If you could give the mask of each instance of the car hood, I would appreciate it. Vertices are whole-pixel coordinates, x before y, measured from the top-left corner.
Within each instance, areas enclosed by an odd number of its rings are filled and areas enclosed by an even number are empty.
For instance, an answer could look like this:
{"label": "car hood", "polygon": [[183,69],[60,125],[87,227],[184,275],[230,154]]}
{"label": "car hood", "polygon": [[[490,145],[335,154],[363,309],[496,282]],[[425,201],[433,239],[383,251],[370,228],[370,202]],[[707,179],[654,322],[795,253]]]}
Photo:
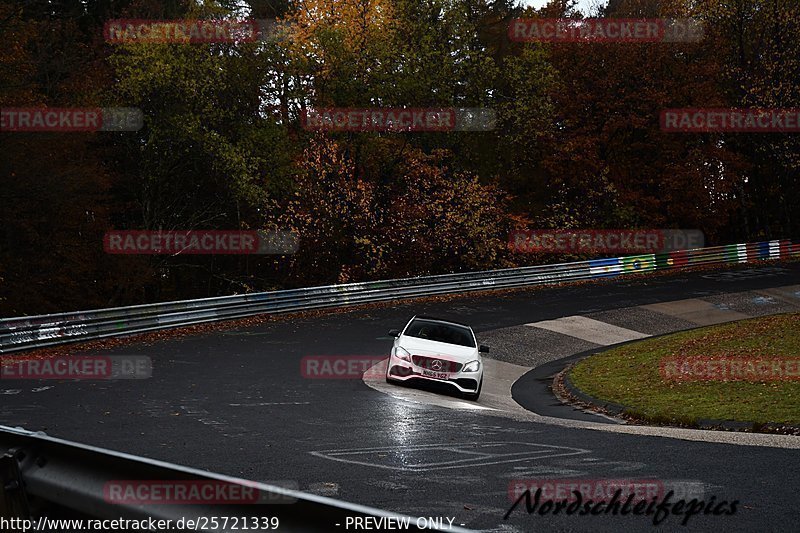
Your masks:
{"label": "car hood", "polygon": [[435,341],[406,336],[401,336],[399,344],[413,355],[419,355],[435,357],[438,356],[460,362],[464,363],[479,358],[477,348],[473,348]]}

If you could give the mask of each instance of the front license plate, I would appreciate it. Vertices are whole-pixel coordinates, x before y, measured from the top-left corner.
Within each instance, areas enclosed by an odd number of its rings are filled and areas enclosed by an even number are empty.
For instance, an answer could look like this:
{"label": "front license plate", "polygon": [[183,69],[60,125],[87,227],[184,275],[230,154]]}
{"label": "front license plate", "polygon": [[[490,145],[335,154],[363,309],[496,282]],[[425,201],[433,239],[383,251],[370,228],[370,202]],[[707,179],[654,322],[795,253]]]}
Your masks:
{"label": "front license plate", "polygon": [[432,378],[445,380],[449,379],[450,375],[449,373],[437,372],[432,371],[428,370],[422,370],[422,375],[428,377],[432,377]]}

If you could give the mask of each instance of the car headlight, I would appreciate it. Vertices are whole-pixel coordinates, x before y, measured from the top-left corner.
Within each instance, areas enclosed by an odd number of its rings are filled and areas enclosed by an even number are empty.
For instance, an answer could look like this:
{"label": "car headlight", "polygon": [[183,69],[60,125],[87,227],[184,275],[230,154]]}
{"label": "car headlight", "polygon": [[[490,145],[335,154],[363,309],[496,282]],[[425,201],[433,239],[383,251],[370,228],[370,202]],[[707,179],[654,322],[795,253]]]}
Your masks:
{"label": "car headlight", "polygon": [[464,372],[476,372],[481,369],[480,368],[480,362],[477,360],[466,363],[462,370]]}
{"label": "car headlight", "polygon": [[399,358],[408,362],[411,362],[411,354],[403,348],[399,346],[395,348],[394,349],[394,355]]}

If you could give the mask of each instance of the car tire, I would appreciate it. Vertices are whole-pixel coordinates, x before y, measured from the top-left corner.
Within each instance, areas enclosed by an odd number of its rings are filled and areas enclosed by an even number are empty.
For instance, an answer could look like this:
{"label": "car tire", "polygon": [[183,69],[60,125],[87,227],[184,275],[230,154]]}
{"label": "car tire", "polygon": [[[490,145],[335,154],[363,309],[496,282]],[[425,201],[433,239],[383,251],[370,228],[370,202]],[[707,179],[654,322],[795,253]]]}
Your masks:
{"label": "car tire", "polygon": [[463,398],[470,401],[476,401],[479,399],[482,388],[482,377],[478,387],[478,388],[475,393],[465,393],[463,394]]}

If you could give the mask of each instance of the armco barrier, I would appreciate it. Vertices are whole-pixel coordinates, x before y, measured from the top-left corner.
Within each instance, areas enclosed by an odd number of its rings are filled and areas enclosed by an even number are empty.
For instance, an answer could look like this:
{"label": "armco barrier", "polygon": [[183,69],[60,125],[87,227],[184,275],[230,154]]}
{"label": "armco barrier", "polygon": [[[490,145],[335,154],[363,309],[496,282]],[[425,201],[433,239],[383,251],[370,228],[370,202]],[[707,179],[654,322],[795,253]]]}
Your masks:
{"label": "armco barrier", "polygon": [[0,354],[73,342],[134,334],[183,326],[241,318],[262,314],[273,314],[434,295],[538,285],[672,269],[691,268],[695,266],[754,262],[800,256],[800,245],[788,240],[720,246],[671,252],[499,270],[422,277],[297,289],[77,312],[14,318],[0,320]]}
{"label": "armco barrier", "polygon": [[[63,518],[63,509],[69,509],[69,518],[153,520],[171,520],[174,525],[180,520],[205,518],[203,531],[228,532],[259,529],[252,527],[252,518],[277,517],[280,531],[305,532],[344,530],[347,518],[370,517],[373,524],[383,518],[408,520],[408,529],[459,532],[470,531],[456,526],[440,528],[424,527],[414,518],[285,488],[243,480],[67,441],[20,429],[0,426],[0,518],[31,519],[35,525],[43,517],[54,519]],[[249,504],[194,503],[161,505],[109,502],[105,492],[106,483],[119,480],[140,480],[145,483],[164,480],[239,487],[261,503]],[[237,524],[234,528],[221,526],[224,517]]]}

